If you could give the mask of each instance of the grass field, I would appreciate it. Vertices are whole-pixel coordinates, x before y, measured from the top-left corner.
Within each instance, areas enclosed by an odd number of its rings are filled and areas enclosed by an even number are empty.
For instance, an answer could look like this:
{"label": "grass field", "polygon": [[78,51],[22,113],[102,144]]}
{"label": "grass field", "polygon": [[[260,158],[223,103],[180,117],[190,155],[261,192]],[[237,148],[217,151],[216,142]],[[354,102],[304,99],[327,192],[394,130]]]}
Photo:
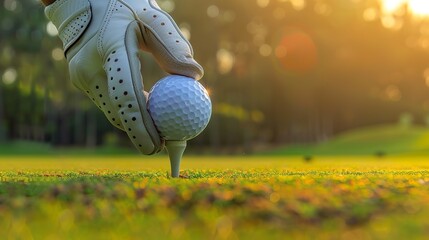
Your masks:
{"label": "grass field", "polygon": [[429,128],[421,126],[402,126],[398,124],[384,124],[382,125],[368,126],[344,132],[324,142],[313,145],[302,145],[282,147],[273,151],[271,150],[266,153],[269,155],[314,155],[339,156],[344,155],[351,156],[364,155],[362,156],[375,155],[418,155],[425,156],[429,155]]}
{"label": "grass field", "polygon": [[70,157],[0,157],[0,239],[360,239],[427,239],[429,235],[429,162],[426,158],[387,157],[383,158],[367,157],[317,157],[307,162],[299,158],[267,157],[185,157],[182,167],[184,179],[170,179],[167,173],[169,167],[167,157]]}

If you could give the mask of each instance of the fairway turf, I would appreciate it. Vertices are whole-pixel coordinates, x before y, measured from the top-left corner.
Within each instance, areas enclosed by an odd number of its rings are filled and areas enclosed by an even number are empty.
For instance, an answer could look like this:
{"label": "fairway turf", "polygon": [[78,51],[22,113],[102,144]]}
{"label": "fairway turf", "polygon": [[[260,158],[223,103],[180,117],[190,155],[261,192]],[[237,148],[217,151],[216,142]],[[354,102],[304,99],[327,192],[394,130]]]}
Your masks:
{"label": "fairway turf", "polygon": [[368,126],[344,132],[327,141],[313,145],[290,145],[277,149],[265,152],[266,155],[311,155],[342,156],[340,155],[353,156],[386,155],[391,156],[400,154],[405,155],[416,155],[427,156],[429,152],[429,128],[421,126],[404,126],[397,124],[385,124],[381,125]]}
{"label": "fairway turf", "polygon": [[422,158],[329,157],[315,158],[308,162],[300,158],[264,157],[185,157],[182,166],[182,173],[187,179],[170,179],[168,175],[169,163],[165,156],[152,157],[116,157],[108,158],[78,157],[51,157],[47,158],[9,157],[0,158],[0,239],[361,239],[426,239],[429,235],[429,224],[426,220],[429,215],[429,160]]}

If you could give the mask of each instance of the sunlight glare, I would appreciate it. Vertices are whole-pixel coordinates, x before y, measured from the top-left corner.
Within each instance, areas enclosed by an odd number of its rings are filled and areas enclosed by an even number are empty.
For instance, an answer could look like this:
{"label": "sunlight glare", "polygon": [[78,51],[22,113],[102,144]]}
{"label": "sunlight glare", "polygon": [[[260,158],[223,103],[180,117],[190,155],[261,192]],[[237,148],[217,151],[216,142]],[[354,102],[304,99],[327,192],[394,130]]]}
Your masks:
{"label": "sunlight glare", "polygon": [[267,57],[271,55],[272,51],[272,47],[270,45],[266,44],[262,44],[259,49],[259,52],[261,56]]}
{"label": "sunlight glare", "polygon": [[429,1],[427,0],[409,0],[409,7],[412,12],[416,15],[423,16],[428,16],[429,14]]}
{"label": "sunlight glare", "polygon": [[428,17],[429,15],[429,1],[427,0],[380,0],[382,3],[383,7],[383,11],[388,14],[396,13],[401,10],[405,6],[407,6],[408,10],[413,14],[420,17],[424,16]]}
{"label": "sunlight glare", "polygon": [[406,0],[383,0],[383,10],[386,12],[390,13],[394,12],[403,5]]}
{"label": "sunlight glare", "polygon": [[8,68],[3,74],[2,79],[4,84],[9,85],[13,83],[14,83],[17,78],[18,75],[16,70],[13,68]]}
{"label": "sunlight glare", "polygon": [[58,31],[54,24],[52,22],[48,22],[46,26],[46,30],[48,34],[49,35],[53,37],[58,35]]}
{"label": "sunlight glare", "polygon": [[270,0],[257,0],[257,5],[262,8],[264,8],[268,6],[270,2]]}
{"label": "sunlight glare", "polygon": [[378,13],[376,9],[374,8],[369,8],[364,11],[363,16],[365,21],[375,21],[378,17]]}
{"label": "sunlight glare", "polygon": [[215,5],[210,5],[207,9],[207,15],[211,18],[215,18],[219,16],[220,12],[219,8]]}
{"label": "sunlight glare", "polygon": [[224,74],[225,74],[229,73],[232,69],[234,65],[235,59],[233,54],[229,51],[225,49],[219,49],[216,55],[218,64],[218,69],[219,73]]}
{"label": "sunlight glare", "polygon": [[290,0],[290,4],[291,3],[293,8],[297,11],[303,10],[306,6],[306,1],[304,0]]}

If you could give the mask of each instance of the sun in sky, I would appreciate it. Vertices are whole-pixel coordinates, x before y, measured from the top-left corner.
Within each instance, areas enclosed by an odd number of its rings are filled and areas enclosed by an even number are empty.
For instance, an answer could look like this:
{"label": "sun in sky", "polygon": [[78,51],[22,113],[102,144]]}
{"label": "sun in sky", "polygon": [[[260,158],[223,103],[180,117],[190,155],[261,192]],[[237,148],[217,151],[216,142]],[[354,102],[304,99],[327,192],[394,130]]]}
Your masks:
{"label": "sun in sky", "polygon": [[429,0],[381,0],[382,2],[384,11],[390,13],[394,12],[403,7],[406,6],[410,12],[417,16],[424,17],[429,17]]}

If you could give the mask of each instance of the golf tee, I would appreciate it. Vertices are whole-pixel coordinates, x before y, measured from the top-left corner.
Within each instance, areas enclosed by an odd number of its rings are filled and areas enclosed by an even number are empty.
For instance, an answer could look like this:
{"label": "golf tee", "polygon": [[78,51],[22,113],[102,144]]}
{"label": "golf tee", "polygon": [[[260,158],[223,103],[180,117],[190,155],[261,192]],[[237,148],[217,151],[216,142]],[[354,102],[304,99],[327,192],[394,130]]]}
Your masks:
{"label": "golf tee", "polygon": [[166,141],[166,148],[168,152],[170,160],[171,168],[171,176],[175,178],[179,177],[180,165],[182,157],[187,145],[187,141]]}

